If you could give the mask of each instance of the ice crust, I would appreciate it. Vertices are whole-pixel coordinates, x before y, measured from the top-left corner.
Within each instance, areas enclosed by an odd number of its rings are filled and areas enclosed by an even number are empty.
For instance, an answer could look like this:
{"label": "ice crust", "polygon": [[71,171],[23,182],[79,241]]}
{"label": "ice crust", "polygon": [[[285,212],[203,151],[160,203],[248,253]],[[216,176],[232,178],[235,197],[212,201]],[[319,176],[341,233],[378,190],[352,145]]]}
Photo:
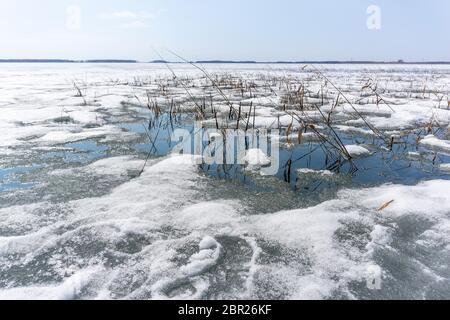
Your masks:
{"label": "ice crust", "polygon": [[[200,173],[191,156],[173,156],[150,162],[142,174],[113,189],[106,195],[61,203],[41,202],[0,208],[0,299],[202,299],[206,298],[247,299],[259,298],[314,299],[344,298],[355,299],[392,297],[427,298],[439,291],[450,292],[448,287],[450,252],[450,181],[431,180],[411,186],[391,185],[362,189],[343,189],[331,200],[308,208],[266,213],[254,212],[249,209],[245,196],[217,200],[210,180]],[[30,150],[49,151],[67,150],[65,144],[93,139],[105,142],[131,141],[137,137],[119,126],[130,119],[129,112],[143,112],[135,97],[145,98],[145,88],[129,87],[130,77],[172,77],[164,65],[141,66],[73,66],[62,68],[55,66],[13,66],[5,65],[0,80],[0,157],[21,157]],[[430,91],[450,85],[449,68],[440,66],[321,66],[352,100],[361,102],[353,106],[343,103],[333,111],[339,121],[335,128],[338,132],[368,136],[375,136],[356,115],[354,108],[375,128],[387,133],[424,127],[432,121],[444,127],[450,125],[450,110],[441,106],[433,95],[409,90],[412,82],[420,83],[425,75],[433,74]],[[128,172],[143,169],[143,161],[128,155],[99,160],[76,169],[56,170],[51,175],[84,175],[127,176]],[[279,125],[297,127],[302,125],[276,108],[279,96],[249,97],[242,102],[243,112],[248,112],[250,104],[256,108],[254,120],[256,128],[275,128]],[[290,72],[306,78],[296,66],[212,65],[212,72],[239,72],[256,81],[264,71],[281,77]],[[390,106],[376,104],[359,94],[365,73],[378,74],[380,84],[394,78],[388,95]],[[420,159],[425,150],[450,153],[450,142],[430,134],[419,141],[420,148],[409,156]],[[270,159],[258,150],[248,150],[246,161],[255,167],[270,165]],[[365,288],[368,274],[383,277],[383,289],[379,295]],[[355,158],[369,156],[372,150],[364,145],[346,145],[347,150]],[[173,88],[182,110],[194,110],[182,89]],[[175,66],[177,74],[199,79],[203,76],[186,65]],[[279,143],[298,142],[298,133],[287,136],[273,135]],[[330,177],[332,172],[304,169],[299,174]],[[214,94],[218,113],[227,114],[229,107]],[[302,142],[317,143],[317,135],[305,131]],[[84,98],[75,96],[74,81],[82,87]],[[316,110],[308,110],[304,112],[311,120],[321,116]],[[332,104],[326,101],[321,112],[330,112]],[[128,79],[112,85],[105,79]],[[440,164],[440,172],[449,172],[448,164]],[[321,99],[308,97],[309,102],[321,105]],[[398,274],[398,268],[407,270],[407,274]],[[157,101],[162,104],[168,101],[161,97]]]}
{"label": "ice crust", "polygon": [[[339,291],[352,297],[349,285],[354,282],[364,283],[366,274],[378,264],[375,258],[377,252],[391,249],[392,237],[398,230],[393,221],[418,216],[430,222],[430,227],[416,239],[424,246],[438,245],[448,249],[450,244],[447,237],[450,211],[449,181],[428,181],[413,187],[389,185],[369,189],[341,191],[336,199],[310,208],[247,216],[240,213],[246,206],[241,200],[214,201],[196,200],[203,191],[204,178],[198,172],[191,156],[178,156],[165,159],[147,168],[141,176],[116,188],[107,196],[67,202],[68,215],[49,221],[45,225],[32,223],[41,211],[52,204],[44,203],[0,209],[0,229],[5,230],[19,223],[29,222],[31,228],[15,235],[0,238],[1,269],[5,271],[17,264],[27,266],[41,260],[43,255],[52,255],[49,267],[62,278],[61,282],[42,283],[23,287],[10,285],[0,291],[0,296],[10,298],[33,298],[70,299],[89,294],[83,298],[116,298],[115,283],[125,281],[122,277],[131,272],[136,277],[134,289],[125,290],[128,298],[150,297],[155,299],[168,298],[202,298],[208,293],[220,264],[224,243],[220,239],[237,237],[246,243],[253,243],[248,249],[254,252],[248,259],[243,278],[248,280],[247,289],[231,294],[236,298],[261,297],[260,284],[268,281],[273,286],[279,286],[285,296],[292,299],[329,298]],[[282,265],[265,262],[259,258],[266,242],[275,244],[306,259],[301,263],[294,260]],[[85,247],[85,237],[91,238],[90,242],[103,244],[91,257],[73,249],[61,256],[59,252],[68,244]],[[148,237],[148,242],[133,253],[124,253],[115,245],[133,237]],[[367,238],[340,239],[336,236],[356,223],[363,224],[367,230]],[[108,252],[123,262],[109,268],[101,257]],[[182,257],[187,243],[197,243],[184,262],[175,262]],[[437,281],[440,271],[430,268],[429,281]],[[376,210],[391,199],[395,201],[380,213]],[[170,228],[178,231],[164,237],[163,229]]]}

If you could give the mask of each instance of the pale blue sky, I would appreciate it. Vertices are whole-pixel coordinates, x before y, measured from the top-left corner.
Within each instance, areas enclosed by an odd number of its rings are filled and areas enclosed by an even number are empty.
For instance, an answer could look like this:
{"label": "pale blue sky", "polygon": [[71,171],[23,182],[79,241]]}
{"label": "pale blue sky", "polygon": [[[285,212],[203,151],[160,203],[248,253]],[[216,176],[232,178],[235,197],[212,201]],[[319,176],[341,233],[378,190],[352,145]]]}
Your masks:
{"label": "pale blue sky", "polygon": [[[72,59],[119,58],[136,59],[145,61],[158,58],[155,48],[168,60],[174,59],[164,48],[169,48],[190,59],[245,59],[265,61],[284,60],[418,60],[450,60],[450,0],[317,0],[313,1],[297,0],[229,0],[225,1],[203,0],[0,0],[0,58],[65,58]],[[366,11],[369,5],[378,5],[381,10],[381,30],[368,30],[366,23],[369,16]],[[71,4],[81,8],[80,26],[68,17],[67,9]]]}

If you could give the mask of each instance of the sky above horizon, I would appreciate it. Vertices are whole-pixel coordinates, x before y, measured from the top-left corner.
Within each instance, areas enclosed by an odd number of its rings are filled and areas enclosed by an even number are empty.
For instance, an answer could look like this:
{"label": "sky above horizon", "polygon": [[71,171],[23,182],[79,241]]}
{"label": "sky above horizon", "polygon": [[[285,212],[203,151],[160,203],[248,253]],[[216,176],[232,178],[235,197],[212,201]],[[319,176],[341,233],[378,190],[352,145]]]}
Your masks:
{"label": "sky above horizon", "polygon": [[304,1],[300,0],[234,0],[222,1],[200,0],[0,0],[0,58],[123,59],[133,59],[144,61],[159,59],[159,53],[165,60],[178,60],[168,50],[174,51],[187,59],[197,60],[220,59],[226,60],[289,61],[312,60],[377,60],[390,61],[402,59],[408,61],[450,61],[450,0],[345,0],[341,1],[329,0]]}

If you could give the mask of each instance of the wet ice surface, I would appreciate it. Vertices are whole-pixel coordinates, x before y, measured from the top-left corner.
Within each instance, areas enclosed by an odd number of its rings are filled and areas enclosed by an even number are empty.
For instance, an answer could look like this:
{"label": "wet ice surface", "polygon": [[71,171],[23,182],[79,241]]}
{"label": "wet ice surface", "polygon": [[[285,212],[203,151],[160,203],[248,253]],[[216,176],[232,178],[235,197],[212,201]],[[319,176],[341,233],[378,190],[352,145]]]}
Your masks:
{"label": "wet ice surface", "polygon": [[[239,89],[225,91],[231,101],[241,101],[243,107],[256,106],[254,121],[256,127],[289,126],[293,119],[284,113],[281,82],[272,78],[288,78],[292,86],[303,80],[312,88],[306,100],[318,102],[323,112],[333,111],[335,129],[355,161],[336,166],[310,131],[304,133],[300,145],[297,132],[284,132],[277,137],[282,147],[279,173],[274,177],[261,175],[259,171],[237,166],[231,167],[195,165],[190,156],[169,156],[174,144],[169,136],[175,128],[192,129],[194,120],[193,107],[182,87],[172,85],[171,72],[163,65],[17,65],[3,65],[0,74],[0,268],[0,298],[101,299],[381,299],[450,299],[450,181],[448,87],[450,83],[450,68],[437,66],[324,66],[324,71],[372,125],[395,143],[390,147],[373,133],[345,101],[334,107],[335,92],[329,88],[321,95],[321,81],[297,66],[211,65],[207,70],[225,78],[237,75],[268,88],[245,97],[240,96]],[[196,97],[205,95],[199,87],[206,82],[201,73],[185,65],[172,66],[177,74],[196,84],[191,90]],[[389,107],[361,89],[369,78],[376,79],[383,97],[389,101]],[[211,89],[210,95],[217,112],[227,117],[228,108],[219,94]],[[147,107],[147,92],[164,109],[158,118]],[[381,270],[381,289],[375,290],[367,285],[375,270]],[[259,163],[266,158],[252,150],[248,159]],[[176,114],[167,114],[173,98],[178,109]],[[318,117],[318,110],[308,110],[304,116],[313,119]],[[150,159],[141,175],[142,168],[150,150]],[[324,135],[330,133],[318,127]]]}

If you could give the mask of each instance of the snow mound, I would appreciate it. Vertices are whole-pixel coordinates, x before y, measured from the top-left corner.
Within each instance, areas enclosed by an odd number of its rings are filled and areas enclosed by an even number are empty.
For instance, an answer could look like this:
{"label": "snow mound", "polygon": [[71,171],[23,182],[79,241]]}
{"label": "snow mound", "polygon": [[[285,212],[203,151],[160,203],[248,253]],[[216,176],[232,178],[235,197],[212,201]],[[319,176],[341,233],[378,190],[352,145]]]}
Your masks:
{"label": "snow mound", "polygon": [[357,145],[346,145],[345,147],[348,152],[350,155],[350,156],[355,158],[358,157],[368,156],[372,153],[369,150],[364,147]]}
{"label": "snow mound", "polygon": [[420,142],[421,145],[429,148],[446,152],[450,152],[450,141],[446,140],[441,140],[436,137],[437,136],[431,135],[427,135],[429,136],[424,137]]}
{"label": "snow mound", "polygon": [[301,175],[318,175],[324,177],[330,177],[335,175],[334,173],[328,170],[316,170],[304,168],[296,170],[298,171],[296,172]]}
{"label": "snow mound", "polygon": [[270,166],[271,162],[270,158],[262,151],[259,149],[251,149],[246,152],[245,158],[244,156],[243,161],[247,164],[249,168],[258,168],[263,167]]}
{"label": "snow mound", "polygon": [[[209,280],[199,277],[204,273],[217,264],[222,251],[222,247],[214,238],[207,236],[199,243],[200,251],[189,258],[189,263],[180,267],[172,277],[159,280],[152,287],[153,299],[168,299],[171,290],[179,283],[191,283],[195,289],[194,297],[198,299],[201,298],[203,293],[210,287]],[[172,297],[172,299],[180,299],[184,296],[179,294]],[[193,298],[191,294],[189,298]]]}
{"label": "snow mound", "polygon": [[180,271],[190,277],[198,275],[202,273],[217,263],[221,253],[222,247],[216,240],[210,237],[206,237],[199,243],[200,252],[194,255],[190,258],[190,262],[186,265],[181,267]]}
{"label": "snow mound", "polygon": [[439,168],[442,172],[449,173],[450,173],[450,164],[446,163],[448,164],[441,164],[439,167]]}

